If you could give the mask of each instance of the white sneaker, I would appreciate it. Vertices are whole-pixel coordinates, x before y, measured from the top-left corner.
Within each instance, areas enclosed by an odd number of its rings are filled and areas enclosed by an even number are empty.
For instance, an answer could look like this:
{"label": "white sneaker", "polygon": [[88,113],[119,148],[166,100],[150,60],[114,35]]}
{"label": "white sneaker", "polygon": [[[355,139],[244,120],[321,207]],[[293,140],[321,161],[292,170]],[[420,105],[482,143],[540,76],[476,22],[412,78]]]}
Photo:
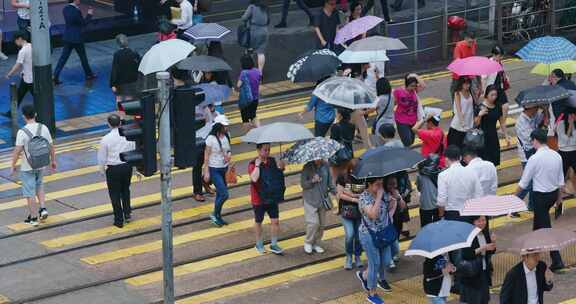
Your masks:
{"label": "white sneaker", "polygon": [[321,254],[325,252],[325,251],[322,247],[318,246],[314,246],[314,251],[317,253]]}
{"label": "white sneaker", "polygon": [[391,261],[389,265],[389,269],[393,270],[394,269],[396,268],[396,265],[394,261]]}
{"label": "white sneaker", "polygon": [[7,56],[2,52],[0,52],[0,60],[7,60],[8,58],[8,56]]}
{"label": "white sneaker", "polygon": [[313,250],[313,249],[312,245],[305,243],[304,245],[304,249],[305,253],[310,254],[312,254]]}

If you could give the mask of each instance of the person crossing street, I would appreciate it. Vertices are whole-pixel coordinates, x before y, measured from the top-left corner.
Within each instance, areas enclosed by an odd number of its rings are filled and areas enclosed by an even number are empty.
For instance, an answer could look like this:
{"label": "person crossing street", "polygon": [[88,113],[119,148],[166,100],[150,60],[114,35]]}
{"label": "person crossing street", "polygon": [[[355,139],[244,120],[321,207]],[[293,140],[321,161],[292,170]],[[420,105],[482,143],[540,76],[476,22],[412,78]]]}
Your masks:
{"label": "person crossing street", "polygon": [[100,171],[105,175],[109,194],[113,209],[114,215],[114,225],[119,228],[122,228],[124,224],[131,220],[130,187],[132,174],[132,166],[120,160],[120,154],[135,149],[135,143],[126,140],[126,138],[120,135],[119,128],[121,125],[121,118],[116,114],[111,114],[107,119],[109,127],[111,128],[110,132],[101,139],[97,157]]}

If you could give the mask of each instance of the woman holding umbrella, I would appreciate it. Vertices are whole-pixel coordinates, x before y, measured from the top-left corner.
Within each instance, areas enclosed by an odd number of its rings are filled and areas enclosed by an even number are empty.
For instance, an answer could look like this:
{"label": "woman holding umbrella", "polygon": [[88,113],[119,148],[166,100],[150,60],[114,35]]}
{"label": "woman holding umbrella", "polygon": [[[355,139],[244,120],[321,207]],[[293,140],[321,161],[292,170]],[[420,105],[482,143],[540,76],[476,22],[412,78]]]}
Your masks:
{"label": "woman holding umbrella", "polygon": [[496,126],[497,122],[500,122],[500,129],[504,136],[508,146],[510,145],[510,138],[507,132],[506,121],[503,116],[502,109],[497,103],[498,91],[495,86],[492,85],[487,87],[484,96],[484,101],[480,106],[480,110],[475,119],[475,125],[479,127],[484,133],[484,146],[481,150],[479,156],[484,160],[490,161],[497,167],[500,163],[500,145]]}
{"label": "woman holding umbrella", "polygon": [[374,178],[368,180],[366,186],[366,190],[360,195],[359,202],[360,211],[362,215],[362,222],[359,229],[360,240],[368,259],[368,269],[364,271],[357,271],[356,275],[362,283],[363,287],[368,293],[367,300],[371,303],[384,303],[376,292],[377,285],[385,291],[391,291],[391,288],[385,279],[385,268],[390,262],[390,245],[395,236],[387,238],[377,237],[382,234],[386,235],[390,231],[394,232],[395,230],[392,224],[392,215],[396,208],[397,202],[395,198],[386,194],[384,188],[384,182],[382,178]]}
{"label": "woman holding umbrella", "polygon": [[466,76],[460,76],[456,85],[453,100],[454,100],[453,111],[454,115],[451,122],[447,138],[448,145],[455,145],[462,149],[464,145],[463,143],[467,132],[474,127],[474,97],[471,90],[472,80]]}

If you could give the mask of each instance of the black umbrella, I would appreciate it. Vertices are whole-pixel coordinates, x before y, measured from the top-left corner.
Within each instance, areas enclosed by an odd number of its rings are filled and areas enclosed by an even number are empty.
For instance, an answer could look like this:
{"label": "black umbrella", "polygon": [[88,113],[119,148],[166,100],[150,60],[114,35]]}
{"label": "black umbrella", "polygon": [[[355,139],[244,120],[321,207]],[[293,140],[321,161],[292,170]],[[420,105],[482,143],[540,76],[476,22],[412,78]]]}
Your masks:
{"label": "black umbrella", "polygon": [[214,72],[225,71],[231,71],[232,69],[225,61],[219,58],[211,56],[199,55],[201,56],[191,56],[181,61],[177,65],[178,69],[194,71]]}
{"label": "black umbrella", "polygon": [[561,86],[538,86],[521,91],[515,99],[517,103],[521,106],[534,105],[532,106],[542,105],[546,105],[554,102],[560,100],[565,99],[571,96],[572,94]]}
{"label": "black umbrella", "polygon": [[352,174],[356,179],[364,179],[378,177],[382,177],[409,169],[415,166],[424,160],[424,157],[419,153],[410,149],[404,148],[393,148],[382,146],[370,149],[362,155]]}
{"label": "black umbrella", "polygon": [[321,79],[334,74],[342,62],[335,53],[327,49],[310,51],[298,58],[298,60],[290,66],[286,77],[293,82],[315,82]]}

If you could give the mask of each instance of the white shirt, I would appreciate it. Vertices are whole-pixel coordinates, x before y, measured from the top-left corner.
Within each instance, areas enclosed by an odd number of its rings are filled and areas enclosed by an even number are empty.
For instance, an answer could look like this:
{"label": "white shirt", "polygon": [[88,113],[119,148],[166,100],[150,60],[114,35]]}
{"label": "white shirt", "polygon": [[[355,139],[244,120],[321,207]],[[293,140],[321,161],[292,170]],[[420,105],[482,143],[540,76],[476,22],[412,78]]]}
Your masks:
{"label": "white shirt", "polygon": [[224,155],[230,151],[230,144],[226,136],[220,139],[221,147],[215,135],[209,135],[206,140],[206,146],[211,148],[211,152],[209,157],[208,164],[209,167],[218,168],[224,168],[228,166],[228,163],[224,159]]}
{"label": "white shirt", "polygon": [[525,274],[526,279],[527,295],[527,304],[538,304],[539,302],[538,291],[537,287],[536,272],[537,267],[533,267],[535,268],[533,270],[529,270],[525,263],[523,263],[523,267]]}
{"label": "white shirt", "polygon": [[470,170],[476,174],[481,185],[483,192],[483,196],[492,195],[496,195],[496,192],[498,184],[497,170],[493,163],[488,161],[483,160],[477,156],[476,158],[472,159],[466,168]]}
{"label": "white shirt", "polygon": [[551,150],[548,146],[545,145],[540,147],[534,155],[529,158],[526,166],[523,172],[519,185],[522,189],[526,189],[531,180],[533,183],[533,190],[542,193],[552,192],[564,185],[564,179],[562,159],[560,155],[555,151]]}
{"label": "white shirt", "polygon": [[29,84],[33,83],[33,76],[32,53],[32,47],[31,43],[27,43],[19,50],[16,62],[22,65],[22,77],[24,81]]}
{"label": "white shirt", "polygon": [[105,166],[111,166],[123,164],[124,162],[120,160],[120,153],[127,152],[135,149],[135,142],[129,141],[124,137],[120,136],[118,128],[114,128],[106,135],[101,139],[99,148],[97,156],[99,167],[103,170]]}
{"label": "white shirt", "polygon": [[449,168],[440,173],[438,177],[438,195],[437,202],[438,206],[443,207],[448,211],[460,211],[467,200],[475,198],[482,197],[483,193],[481,185],[476,175],[466,168],[462,166],[459,162],[456,162],[451,164]]}
{"label": "white shirt", "polygon": [[180,19],[174,19],[173,18],[172,23],[178,26],[178,29],[183,30],[185,30],[189,28],[193,25],[193,8],[191,4],[188,0],[183,0],[180,4],[181,14]]}
{"label": "white shirt", "polygon": [[[30,8],[18,8],[17,10],[17,14],[19,18],[27,20],[30,20]],[[20,4],[25,4],[30,5],[29,0],[17,0],[17,3]]]}
{"label": "white shirt", "polygon": [[[17,133],[16,141],[15,145],[24,147],[25,154],[27,150],[27,145],[30,139],[23,130],[19,130]],[[40,135],[48,140],[51,145],[53,141],[51,135],[48,129],[45,125],[41,125],[41,130]],[[31,123],[25,125],[24,128],[28,129],[32,134],[32,135],[36,135],[38,128],[39,123],[35,122]],[[23,171],[31,171],[32,169],[25,155],[22,158],[20,170]]]}
{"label": "white shirt", "polygon": [[571,136],[568,136],[565,131],[565,122],[566,121],[562,120],[557,124],[557,132],[556,132],[558,136],[558,150],[560,151],[567,152],[576,151],[576,128],[573,129],[572,132]]}
{"label": "white shirt", "polygon": [[[487,90],[486,89],[489,85],[493,85],[495,83],[498,73],[498,72],[487,75],[483,75],[482,77],[483,91]],[[493,57],[491,57],[490,60],[495,61]]]}
{"label": "white shirt", "polygon": [[473,128],[474,124],[474,100],[471,94],[466,99],[462,94],[458,92],[459,95],[463,121],[461,123],[460,117],[457,113],[456,104],[456,100],[454,100],[453,109],[454,116],[453,116],[450,127],[458,131],[462,132],[466,132]]}
{"label": "white shirt", "polygon": [[517,144],[517,149],[519,158],[521,162],[526,162],[527,160],[525,152],[530,150],[533,148],[530,137],[531,132],[535,130],[542,122],[544,116],[543,113],[538,112],[532,117],[530,117],[524,113],[521,113],[518,118],[515,125],[515,131],[518,139]]}
{"label": "white shirt", "polygon": [[[366,78],[364,79],[364,83],[370,87],[373,91],[375,94],[376,92],[376,84],[378,80],[379,79],[384,77],[385,75],[385,62],[373,62],[369,64],[369,68],[366,71]],[[378,73],[375,73],[377,69]]]}

